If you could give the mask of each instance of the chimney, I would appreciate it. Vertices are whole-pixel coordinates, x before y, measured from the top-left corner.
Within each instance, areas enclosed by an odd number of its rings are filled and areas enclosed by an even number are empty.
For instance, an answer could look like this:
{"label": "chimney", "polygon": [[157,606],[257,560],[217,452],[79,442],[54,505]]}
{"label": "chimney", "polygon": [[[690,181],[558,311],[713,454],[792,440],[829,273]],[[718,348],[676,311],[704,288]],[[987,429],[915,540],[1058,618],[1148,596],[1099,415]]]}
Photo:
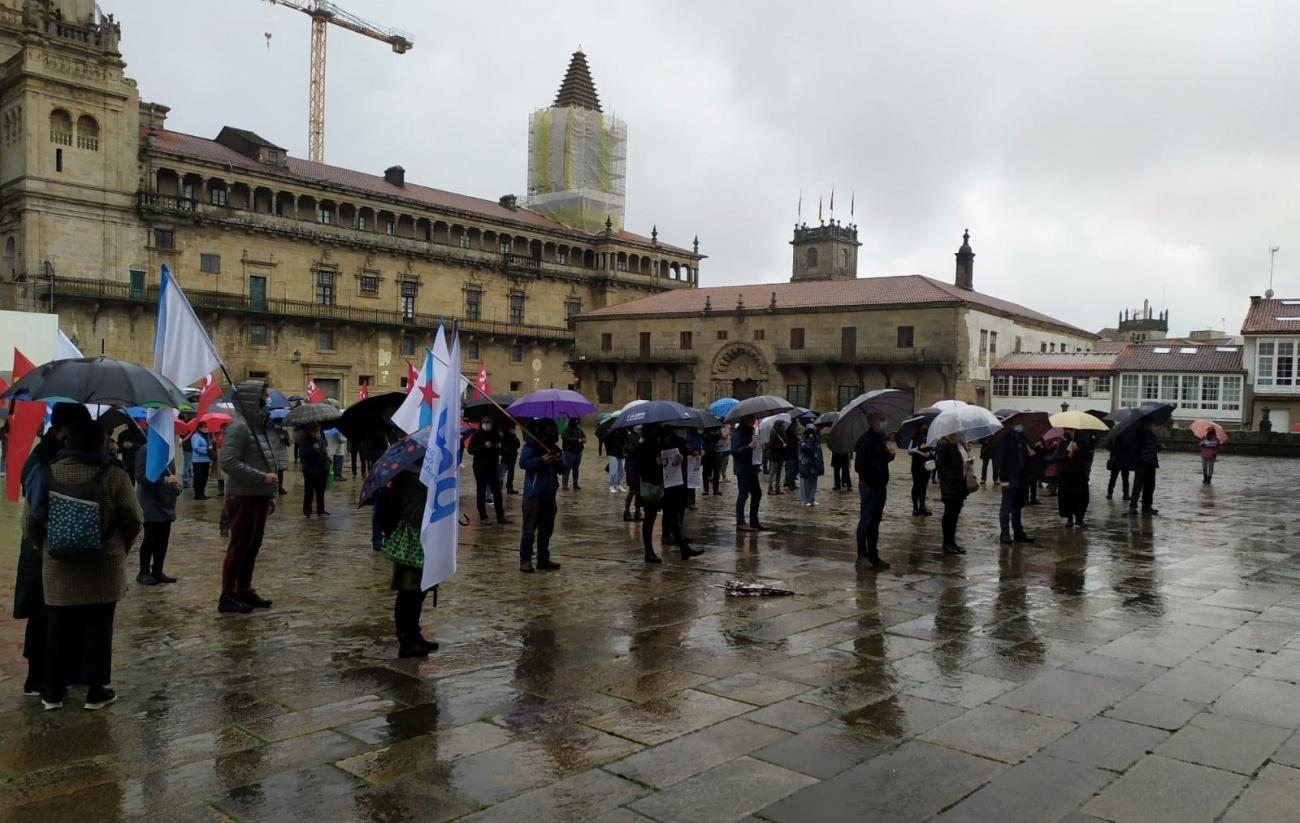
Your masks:
{"label": "chimney", "polygon": [[399,165],[395,165],[386,169],[384,173],[384,179],[390,184],[399,187],[404,187],[404,168]]}
{"label": "chimney", "polygon": [[508,194],[500,197],[499,200],[499,205],[505,208],[513,211],[518,209],[518,199],[516,195],[512,194]]}
{"label": "chimney", "polygon": [[159,131],[165,129],[165,121],[170,108],[166,105],[141,101],[139,105],[140,124],[150,131]]}
{"label": "chimney", "polygon": [[1260,304],[1262,297],[1258,295],[1252,295],[1250,298],[1252,305]]}
{"label": "chimney", "polygon": [[969,229],[963,233],[963,242],[956,255],[956,264],[955,285],[966,290],[973,290],[973,264],[975,256],[969,244]]}

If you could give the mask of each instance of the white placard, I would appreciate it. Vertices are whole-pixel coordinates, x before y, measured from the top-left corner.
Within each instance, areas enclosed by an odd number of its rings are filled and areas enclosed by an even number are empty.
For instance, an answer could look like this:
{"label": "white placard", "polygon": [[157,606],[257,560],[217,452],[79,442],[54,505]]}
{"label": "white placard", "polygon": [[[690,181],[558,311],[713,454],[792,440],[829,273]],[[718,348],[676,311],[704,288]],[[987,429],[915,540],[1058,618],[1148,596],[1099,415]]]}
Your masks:
{"label": "white placard", "polygon": [[665,462],[663,471],[665,488],[677,487],[683,485],[683,475],[681,463],[681,453],[676,449],[666,449],[661,451],[661,459]]}
{"label": "white placard", "polygon": [[686,484],[689,489],[699,489],[703,488],[702,468],[702,458],[695,455],[691,455],[687,457],[686,468]]}

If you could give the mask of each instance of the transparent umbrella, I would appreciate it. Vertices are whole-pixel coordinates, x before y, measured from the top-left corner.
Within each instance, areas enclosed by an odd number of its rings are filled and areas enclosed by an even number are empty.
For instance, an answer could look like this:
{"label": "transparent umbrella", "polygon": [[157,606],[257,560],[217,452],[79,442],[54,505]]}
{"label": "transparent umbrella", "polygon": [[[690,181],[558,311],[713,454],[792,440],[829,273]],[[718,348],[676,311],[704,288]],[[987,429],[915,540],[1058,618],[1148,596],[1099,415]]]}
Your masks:
{"label": "transparent umbrella", "polygon": [[1002,422],[990,411],[980,406],[964,405],[940,413],[930,424],[927,445],[933,446],[942,438],[955,433],[963,440],[968,442],[995,434],[1002,429]]}

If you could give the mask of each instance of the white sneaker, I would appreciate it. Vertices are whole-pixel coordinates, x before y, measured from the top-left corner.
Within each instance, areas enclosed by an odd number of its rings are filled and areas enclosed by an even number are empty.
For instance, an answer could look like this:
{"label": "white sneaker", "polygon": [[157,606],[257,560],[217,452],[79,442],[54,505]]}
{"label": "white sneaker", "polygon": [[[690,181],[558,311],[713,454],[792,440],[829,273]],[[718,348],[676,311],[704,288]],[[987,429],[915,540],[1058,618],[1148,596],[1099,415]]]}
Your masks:
{"label": "white sneaker", "polygon": [[619,493],[619,489],[615,487],[610,487],[609,489],[609,493],[614,494],[615,494]]}

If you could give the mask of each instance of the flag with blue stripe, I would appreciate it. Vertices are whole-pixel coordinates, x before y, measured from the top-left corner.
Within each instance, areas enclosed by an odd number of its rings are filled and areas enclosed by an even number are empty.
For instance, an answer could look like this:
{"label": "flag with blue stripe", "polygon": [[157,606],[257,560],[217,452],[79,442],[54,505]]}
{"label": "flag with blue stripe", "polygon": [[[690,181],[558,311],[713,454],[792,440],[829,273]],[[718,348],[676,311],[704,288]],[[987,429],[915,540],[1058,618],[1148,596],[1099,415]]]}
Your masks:
{"label": "flag with blue stripe", "polygon": [[[153,366],[155,370],[180,387],[189,386],[221,367],[221,361],[207,333],[168,267],[165,263],[162,267]],[[146,477],[155,483],[161,478],[174,457],[176,411],[172,409],[151,409],[148,418]]]}

